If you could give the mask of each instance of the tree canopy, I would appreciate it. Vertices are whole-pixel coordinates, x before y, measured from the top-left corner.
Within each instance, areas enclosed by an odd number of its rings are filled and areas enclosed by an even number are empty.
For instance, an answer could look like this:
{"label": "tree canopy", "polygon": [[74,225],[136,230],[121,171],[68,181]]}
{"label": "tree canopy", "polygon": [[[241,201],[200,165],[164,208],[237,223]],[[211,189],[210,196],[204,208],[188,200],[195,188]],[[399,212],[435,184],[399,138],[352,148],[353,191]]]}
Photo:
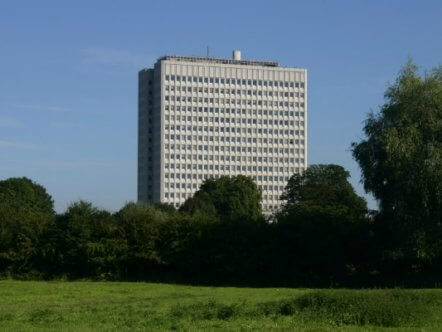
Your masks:
{"label": "tree canopy", "polygon": [[58,215],[55,229],[53,230],[54,236],[57,240],[56,248],[58,256],[57,260],[60,265],[59,269],[63,270],[77,277],[82,277],[90,275],[99,275],[109,273],[114,267],[110,267],[112,261],[114,263],[116,256],[125,249],[117,235],[117,226],[111,214],[107,211],[98,209],[88,202],[80,200],[71,204],[64,214]]}
{"label": "tree canopy", "polygon": [[330,164],[310,165],[304,173],[296,173],[290,178],[283,194],[281,198],[286,201],[281,211],[286,214],[295,213],[309,213],[309,210],[335,210],[335,212],[345,215],[351,220],[357,221],[366,214],[367,208],[365,200],[357,195],[352,186],[348,181],[350,174],[342,166]]}
{"label": "tree canopy", "polygon": [[350,174],[343,167],[331,164],[310,165],[305,172],[300,174],[294,174],[289,180],[285,191],[281,198],[286,201],[277,217],[277,229],[279,233],[280,242],[279,247],[282,251],[280,255],[280,265],[291,278],[309,277],[312,281],[327,278],[333,279],[342,278],[349,273],[349,266],[355,270],[358,259],[352,254],[359,251],[358,232],[367,223],[363,223],[367,212],[367,208],[365,200],[357,195],[348,180]]}
{"label": "tree canopy", "polygon": [[419,75],[417,66],[410,61],[402,69],[395,83],[388,88],[385,94],[385,103],[378,112],[369,114],[364,127],[365,138],[352,144],[353,154],[361,169],[364,186],[367,191],[372,193],[379,202],[381,214],[387,219],[395,222],[395,228],[404,232],[401,236],[406,236],[411,242],[408,247],[414,247],[415,256],[431,256],[437,252],[433,244],[437,243],[436,239],[442,235],[442,66],[423,76]]}
{"label": "tree canopy", "polygon": [[46,192],[45,188],[27,178],[10,178],[6,180],[0,181],[0,270],[2,265],[7,266],[14,263],[16,267],[23,266],[32,266],[30,262],[40,255],[39,251],[43,250],[44,244],[42,240],[46,233],[50,225],[54,220],[55,215],[51,196]]}
{"label": "tree canopy", "polygon": [[116,215],[120,229],[123,234],[123,238],[125,238],[128,252],[127,253],[132,259],[131,264],[156,263],[161,263],[161,258],[158,249],[164,227],[163,225],[171,220],[171,215],[176,213],[175,209],[166,205],[151,205],[143,203],[127,203]]}
{"label": "tree canopy", "polygon": [[228,221],[239,221],[243,220],[254,221],[262,220],[261,201],[261,192],[257,186],[251,178],[243,175],[239,175],[234,177],[223,176],[218,179],[206,179],[198,191],[184,203],[181,210],[188,212],[204,211],[217,217],[221,220]]}

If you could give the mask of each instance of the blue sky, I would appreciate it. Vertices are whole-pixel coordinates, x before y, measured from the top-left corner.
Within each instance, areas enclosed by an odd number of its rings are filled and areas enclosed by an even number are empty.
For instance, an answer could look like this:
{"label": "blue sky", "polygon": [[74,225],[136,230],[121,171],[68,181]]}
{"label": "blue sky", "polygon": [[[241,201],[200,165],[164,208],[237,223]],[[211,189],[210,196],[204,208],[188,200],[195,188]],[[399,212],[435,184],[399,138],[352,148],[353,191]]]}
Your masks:
{"label": "blue sky", "polygon": [[[442,63],[442,1],[157,1],[38,1],[4,0],[0,4],[0,179],[16,176],[26,176],[43,185],[54,198],[57,211],[62,212],[70,202],[80,199],[89,200],[99,207],[116,211],[125,203],[136,199],[137,125],[137,70],[152,65],[156,58],[164,54],[205,55],[208,45],[212,56],[230,57],[232,49],[240,49],[246,59],[275,60],[286,66],[305,67],[309,73],[309,163],[336,163],[345,166],[352,174],[351,180],[359,193],[363,194],[358,167],[349,153],[350,142],[361,139],[363,121],[370,110],[378,110],[388,83],[394,81],[401,66],[411,57],[425,71]],[[374,200],[369,199],[371,207],[375,206]]]}

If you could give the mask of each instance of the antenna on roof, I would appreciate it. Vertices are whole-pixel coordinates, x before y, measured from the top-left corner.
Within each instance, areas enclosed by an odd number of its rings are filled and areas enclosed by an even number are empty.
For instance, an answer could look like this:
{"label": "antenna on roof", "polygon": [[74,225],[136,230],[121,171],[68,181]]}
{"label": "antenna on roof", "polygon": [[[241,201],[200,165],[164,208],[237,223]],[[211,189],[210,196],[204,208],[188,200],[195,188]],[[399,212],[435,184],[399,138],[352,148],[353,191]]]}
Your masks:
{"label": "antenna on roof", "polygon": [[207,46],[207,55],[205,56],[209,57],[209,46]]}

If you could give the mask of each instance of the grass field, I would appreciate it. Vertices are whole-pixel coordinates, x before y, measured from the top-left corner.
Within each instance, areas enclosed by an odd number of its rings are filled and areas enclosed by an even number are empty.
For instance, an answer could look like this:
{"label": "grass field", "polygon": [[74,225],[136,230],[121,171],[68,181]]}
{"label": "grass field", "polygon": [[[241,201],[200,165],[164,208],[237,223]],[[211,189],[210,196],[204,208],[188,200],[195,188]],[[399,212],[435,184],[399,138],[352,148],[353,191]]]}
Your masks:
{"label": "grass field", "polygon": [[37,282],[0,280],[0,330],[13,331],[34,330],[49,331],[53,330],[76,331],[119,330],[265,330],[327,331],[442,331],[442,290],[320,290],[306,289],[199,287],[164,284],[108,282]]}

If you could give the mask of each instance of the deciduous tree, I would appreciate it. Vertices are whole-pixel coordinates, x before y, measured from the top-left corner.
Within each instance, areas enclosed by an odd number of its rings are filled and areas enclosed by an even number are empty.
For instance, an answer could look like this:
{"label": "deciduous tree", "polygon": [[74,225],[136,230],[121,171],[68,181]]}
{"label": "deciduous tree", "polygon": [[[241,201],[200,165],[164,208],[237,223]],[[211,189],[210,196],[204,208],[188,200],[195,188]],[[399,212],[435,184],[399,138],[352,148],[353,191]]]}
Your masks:
{"label": "deciduous tree", "polygon": [[369,114],[364,127],[365,138],[352,144],[353,154],[362,171],[362,179],[366,190],[372,193],[379,203],[381,215],[384,221],[392,223],[392,228],[402,243],[402,248],[415,258],[429,261],[436,256],[442,257],[442,246],[440,242],[442,235],[442,66],[423,76],[418,74],[417,66],[410,61],[401,71],[395,83],[388,88],[385,94],[385,103],[378,112]]}
{"label": "deciduous tree", "polygon": [[27,178],[11,178],[6,180],[0,181],[0,272],[8,269],[14,272],[26,272],[36,267],[35,265],[42,264],[42,258],[45,254],[45,237],[50,226],[53,223],[55,215],[51,196],[47,193],[45,188]]}
{"label": "deciduous tree", "polygon": [[300,279],[307,278],[309,282],[319,281],[324,282],[341,279],[357,266],[359,260],[351,253],[358,252],[357,236],[359,228],[363,227],[367,208],[365,200],[357,195],[348,180],[350,174],[343,167],[336,165],[311,165],[303,174],[294,174],[290,179],[282,198],[286,201],[277,217],[277,228],[279,232],[280,243],[278,247],[281,251],[278,258],[280,267],[286,270],[290,277]]}
{"label": "deciduous tree", "polygon": [[250,221],[254,222],[262,220],[261,201],[261,193],[259,189],[252,179],[246,176],[239,175],[231,178],[226,176],[216,179],[207,179],[201,186],[191,199],[187,200],[181,209],[182,211],[193,212],[197,210],[203,210],[209,214],[214,214],[224,221]]}

